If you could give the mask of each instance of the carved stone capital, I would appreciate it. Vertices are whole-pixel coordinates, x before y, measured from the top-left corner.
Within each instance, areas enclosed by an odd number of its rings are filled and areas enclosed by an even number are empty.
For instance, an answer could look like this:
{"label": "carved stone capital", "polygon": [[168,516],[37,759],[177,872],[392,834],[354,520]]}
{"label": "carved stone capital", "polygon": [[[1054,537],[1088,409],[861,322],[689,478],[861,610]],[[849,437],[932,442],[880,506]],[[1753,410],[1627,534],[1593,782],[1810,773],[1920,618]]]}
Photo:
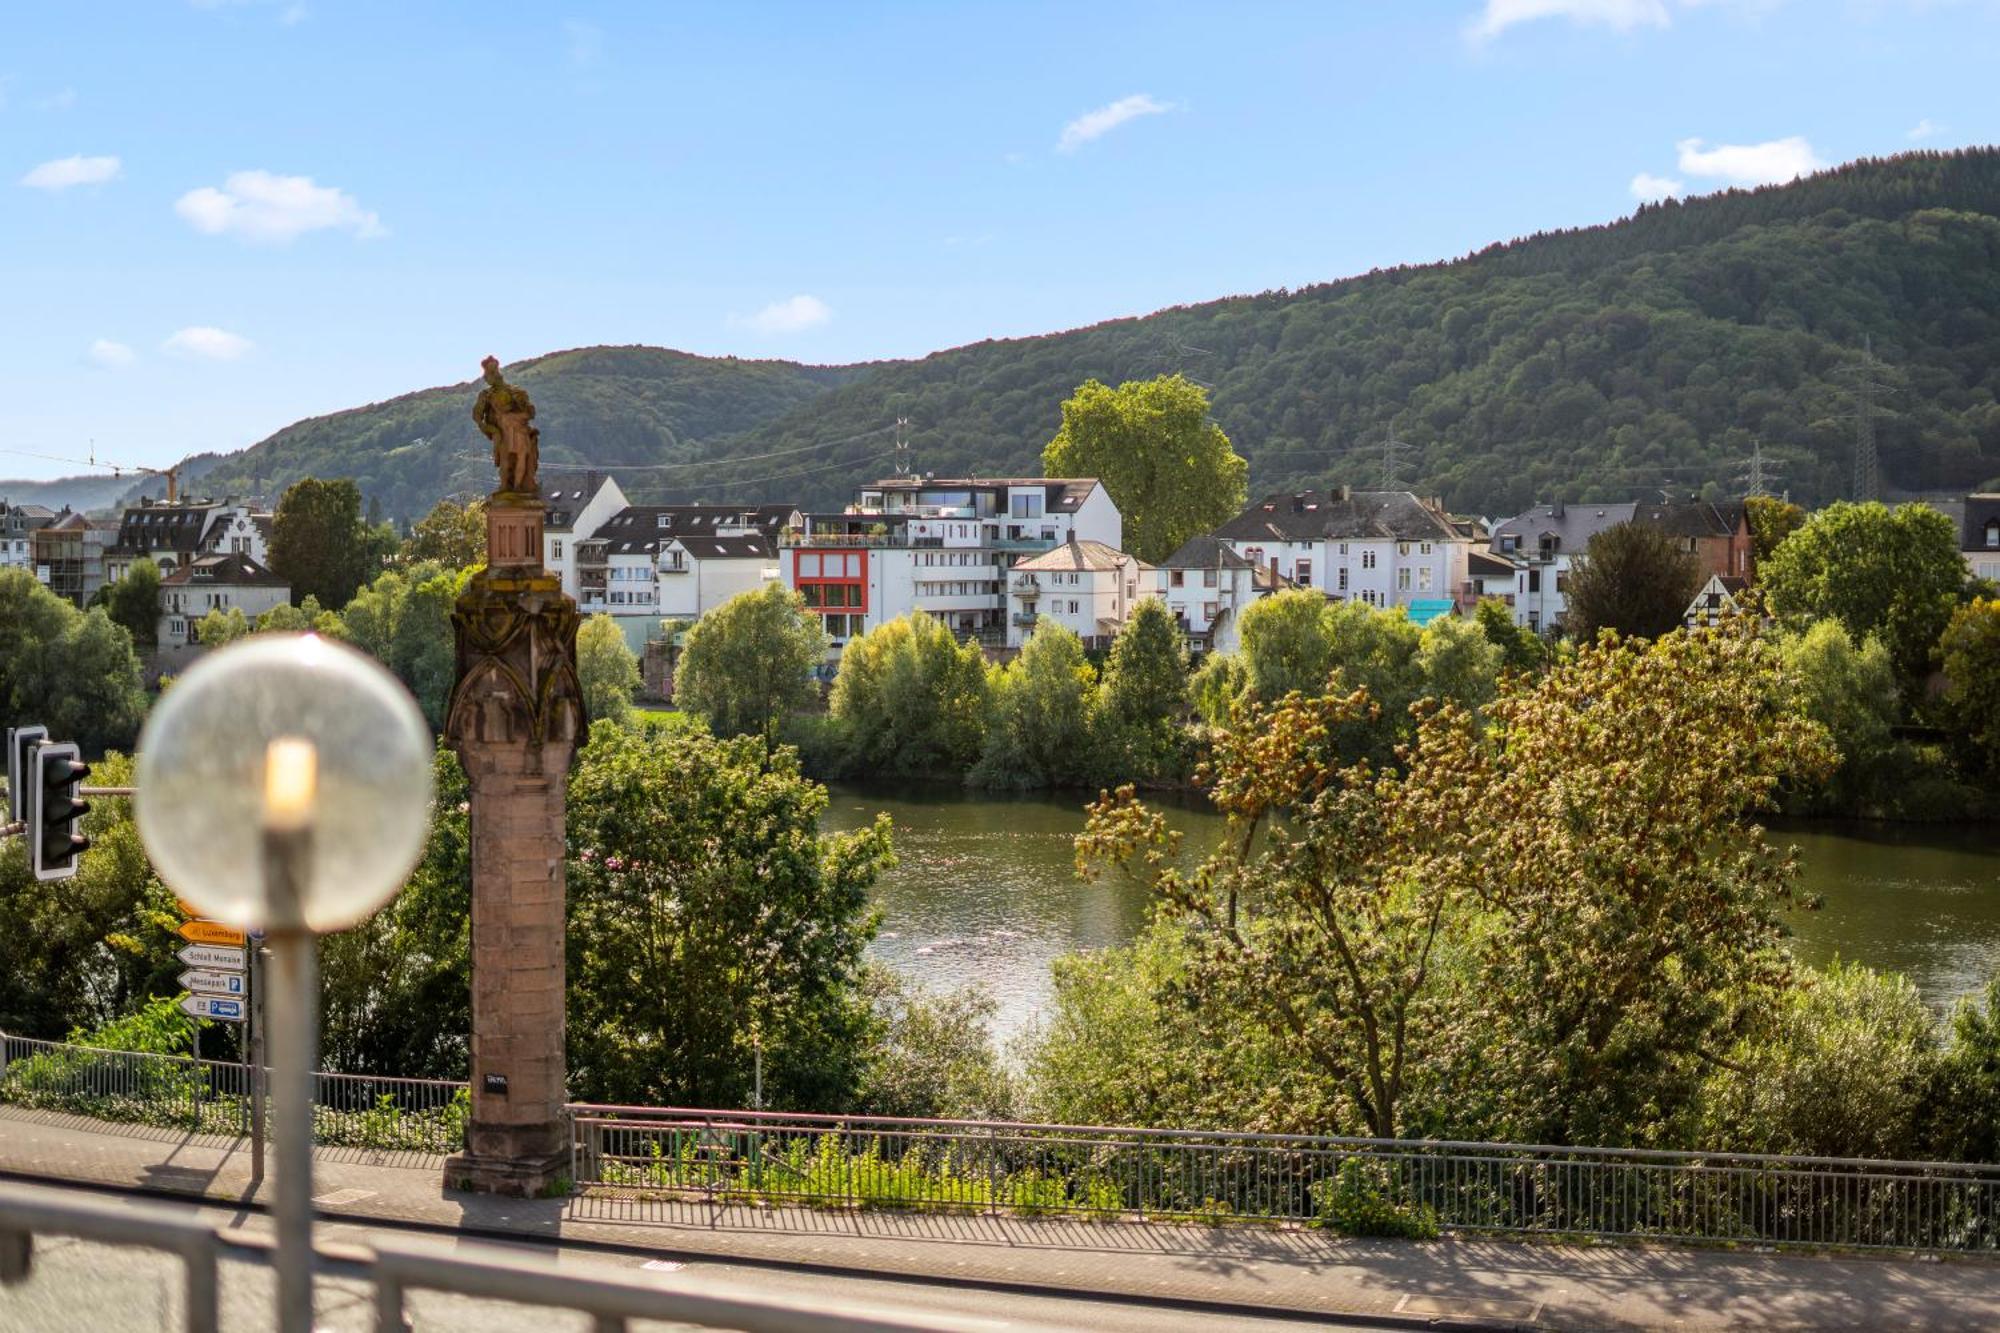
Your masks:
{"label": "carved stone capital", "polygon": [[447,707],[444,734],[469,770],[473,765],[470,750],[489,745],[526,746],[538,764],[545,747],[560,747],[564,768],[574,759],[574,747],[586,728],[582,693],[576,670],[576,637],[580,621],[575,603],[562,592],[559,580],[548,573],[490,569],[473,576],[452,612],[456,647],[455,683]]}

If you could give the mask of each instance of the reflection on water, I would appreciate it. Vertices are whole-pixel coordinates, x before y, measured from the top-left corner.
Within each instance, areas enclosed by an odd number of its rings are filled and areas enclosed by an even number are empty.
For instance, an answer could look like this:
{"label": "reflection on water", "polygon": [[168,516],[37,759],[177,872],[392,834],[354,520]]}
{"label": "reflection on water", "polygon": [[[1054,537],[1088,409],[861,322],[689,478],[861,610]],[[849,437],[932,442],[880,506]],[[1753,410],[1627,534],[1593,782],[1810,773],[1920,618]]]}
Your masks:
{"label": "reflection on water", "polygon": [[[1072,839],[1083,825],[1081,798],[972,796],[954,788],[856,787],[835,785],[825,823],[829,829],[859,828],[883,810],[893,817],[898,864],[875,889],[884,920],[871,956],[934,989],[976,985],[997,999],[996,1033],[1004,1042],[1030,1023],[1050,995],[1049,963],[1070,950],[1123,945],[1144,925],[1145,895],[1125,882],[1080,883],[1074,875]],[[1798,956],[1817,965],[1835,956],[1909,974],[1932,1004],[1942,1005],[1981,987],[2000,964],[2000,849],[1991,830],[1801,824],[1780,827],[1773,838],[1800,847],[1804,892],[1824,899],[1821,911],[1790,913]],[[1198,804],[1167,810],[1191,846],[1205,846],[1222,828],[1221,818]]]}

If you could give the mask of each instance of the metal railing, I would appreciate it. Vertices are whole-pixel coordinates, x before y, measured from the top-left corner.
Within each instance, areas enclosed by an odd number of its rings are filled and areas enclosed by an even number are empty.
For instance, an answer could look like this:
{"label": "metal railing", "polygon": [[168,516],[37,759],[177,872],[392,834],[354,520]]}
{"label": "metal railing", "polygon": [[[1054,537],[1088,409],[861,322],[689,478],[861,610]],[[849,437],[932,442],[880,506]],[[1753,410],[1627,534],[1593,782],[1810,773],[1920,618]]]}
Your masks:
{"label": "metal railing", "polygon": [[[231,1136],[249,1133],[251,1101],[249,1065],[173,1055],[121,1051],[0,1034],[0,1103],[121,1123],[149,1125]],[[469,1104],[468,1084],[456,1081],[321,1072],[315,1075],[315,1141],[327,1145],[444,1154],[461,1148]]]}
{"label": "metal railing", "polygon": [[[450,1252],[379,1240],[367,1246],[320,1251],[319,1266],[352,1271],[374,1286],[376,1328],[384,1333],[409,1329],[405,1307],[410,1291],[426,1290],[534,1306],[587,1312],[602,1333],[621,1331],[637,1320],[744,1330],[748,1333],[896,1333],[990,1327],[990,1323],[854,1305],[820,1296],[804,1302],[697,1279],[667,1287],[613,1273],[585,1276],[558,1270],[553,1258],[526,1257],[517,1251],[460,1242]],[[33,1278],[34,1236],[51,1235],[164,1251],[181,1259],[185,1273],[181,1324],[186,1333],[216,1333],[220,1308],[220,1261],[225,1251],[266,1249],[262,1239],[223,1232],[183,1212],[152,1204],[114,1204],[13,1187],[0,1187],[0,1285],[14,1286]]]}
{"label": "metal railing", "polygon": [[2000,1166],[1424,1141],[575,1105],[575,1188],[592,1196],[900,1210],[1219,1222],[1305,1223],[1356,1234],[1423,1236],[1440,1231],[1741,1242],[1785,1246],[2000,1251]]}

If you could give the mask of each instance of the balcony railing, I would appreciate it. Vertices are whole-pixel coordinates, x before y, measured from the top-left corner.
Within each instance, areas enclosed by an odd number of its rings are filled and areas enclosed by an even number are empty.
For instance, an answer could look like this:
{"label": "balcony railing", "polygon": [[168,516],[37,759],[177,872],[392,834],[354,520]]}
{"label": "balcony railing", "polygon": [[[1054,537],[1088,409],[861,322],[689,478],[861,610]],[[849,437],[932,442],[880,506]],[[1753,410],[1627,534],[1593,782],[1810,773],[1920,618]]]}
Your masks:
{"label": "balcony railing", "polygon": [[1031,628],[1037,623],[1039,616],[1032,612],[1015,612],[1011,618],[1014,625],[1026,628]]}

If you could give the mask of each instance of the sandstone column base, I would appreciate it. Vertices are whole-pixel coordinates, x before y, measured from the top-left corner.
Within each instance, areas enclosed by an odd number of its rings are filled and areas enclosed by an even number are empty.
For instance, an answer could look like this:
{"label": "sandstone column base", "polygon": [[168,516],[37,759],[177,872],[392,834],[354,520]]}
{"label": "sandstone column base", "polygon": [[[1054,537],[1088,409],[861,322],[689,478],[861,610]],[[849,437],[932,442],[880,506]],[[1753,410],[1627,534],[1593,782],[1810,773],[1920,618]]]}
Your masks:
{"label": "sandstone column base", "polygon": [[517,1152],[497,1157],[482,1157],[467,1151],[447,1158],[443,1168],[446,1189],[477,1192],[515,1198],[546,1198],[567,1195],[573,1186],[571,1154],[566,1151],[544,1157]]}

